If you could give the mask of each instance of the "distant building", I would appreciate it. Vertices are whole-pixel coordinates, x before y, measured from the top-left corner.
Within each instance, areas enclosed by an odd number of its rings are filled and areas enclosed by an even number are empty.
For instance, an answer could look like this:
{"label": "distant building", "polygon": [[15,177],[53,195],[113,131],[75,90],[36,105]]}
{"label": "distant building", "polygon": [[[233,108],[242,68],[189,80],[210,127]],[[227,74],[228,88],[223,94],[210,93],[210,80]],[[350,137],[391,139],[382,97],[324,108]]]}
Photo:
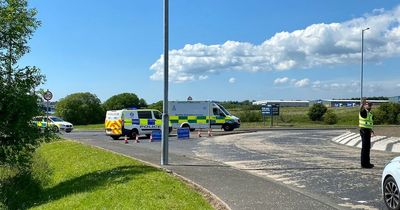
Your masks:
{"label": "distant building", "polygon": [[[311,101],[310,104],[311,105],[318,103],[324,104],[327,107],[359,107],[360,105],[360,100],[348,100],[336,99],[332,99],[330,100],[319,100]],[[388,100],[369,100],[367,101],[374,103],[372,104],[378,105],[384,103],[388,103]]]}
{"label": "distant building", "polygon": [[257,101],[253,102],[253,105],[257,105],[274,104],[279,104],[281,108],[282,107],[308,107],[309,105],[309,101],[293,100],[259,100],[261,101]]}
{"label": "distant building", "polygon": [[394,97],[389,97],[389,102],[396,103],[400,103],[400,96],[392,96]]}

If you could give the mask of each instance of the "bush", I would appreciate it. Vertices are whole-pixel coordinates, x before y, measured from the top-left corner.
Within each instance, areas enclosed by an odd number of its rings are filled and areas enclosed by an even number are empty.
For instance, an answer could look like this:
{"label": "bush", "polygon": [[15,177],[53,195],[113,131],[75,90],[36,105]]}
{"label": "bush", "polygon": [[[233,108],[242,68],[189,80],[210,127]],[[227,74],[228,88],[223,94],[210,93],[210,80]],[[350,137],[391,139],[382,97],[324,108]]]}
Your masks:
{"label": "bush", "polygon": [[324,123],[331,125],[336,124],[338,120],[338,119],[337,115],[330,110],[326,112],[323,117]]}
{"label": "bush", "polygon": [[309,118],[313,121],[321,121],[323,119],[323,115],[326,113],[327,109],[323,104],[315,104],[311,107],[310,108],[308,113],[307,113]]}
{"label": "bush", "polygon": [[79,125],[96,124],[104,122],[105,113],[103,109],[99,100],[96,95],[87,92],[85,93],[77,93],[69,95],[64,98],[60,99],[55,108],[56,110],[56,115],[57,115],[74,124]]}
{"label": "bush", "polygon": [[385,123],[388,124],[396,124],[400,123],[398,116],[400,113],[400,104],[392,103],[387,103],[385,104],[381,104],[376,111],[373,111],[374,117],[375,115],[374,122],[375,120],[381,124]]}
{"label": "bush", "polygon": [[262,117],[260,111],[256,111],[244,110],[246,111],[242,111],[238,112],[238,117],[240,118],[241,122],[260,122],[262,121]]}
{"label": "bush", "polygon": [[104,102],[103,106],[105,110],[116,110],[125,109],[133,107],[139,108],[143,108],[147,107],[147,102],[143,99],[139,99],[136,94],[132,93],[123,93],[121,94],[115,95],[111,97]]}

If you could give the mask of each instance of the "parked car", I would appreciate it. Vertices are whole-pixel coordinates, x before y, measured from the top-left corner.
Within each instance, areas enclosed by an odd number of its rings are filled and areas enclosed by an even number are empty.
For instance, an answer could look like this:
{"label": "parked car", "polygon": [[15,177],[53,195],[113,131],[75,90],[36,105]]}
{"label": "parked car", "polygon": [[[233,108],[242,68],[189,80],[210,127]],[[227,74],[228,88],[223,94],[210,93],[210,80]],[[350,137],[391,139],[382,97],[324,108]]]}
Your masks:
{"label": "parked car", "polygon": [[54,116],[48,116],[50,117],[42,116],[38,116],[33,118],[33,122],[39,127],[49,127],[53,129],[57,132],[64,131],[68,133],[72,131],[73,129],[73,124],[72,124],[69,122],[65,121],[61,118]]}
{"label": "parked car", "polygon": [[393,210],[399,210],[400,208],[400,196],[399,187],[398,183],[400,182],[400,156],[399,156],[390,161],[385,167],[383,171],[382,178],[382,193],[384,201],[388,209]]}

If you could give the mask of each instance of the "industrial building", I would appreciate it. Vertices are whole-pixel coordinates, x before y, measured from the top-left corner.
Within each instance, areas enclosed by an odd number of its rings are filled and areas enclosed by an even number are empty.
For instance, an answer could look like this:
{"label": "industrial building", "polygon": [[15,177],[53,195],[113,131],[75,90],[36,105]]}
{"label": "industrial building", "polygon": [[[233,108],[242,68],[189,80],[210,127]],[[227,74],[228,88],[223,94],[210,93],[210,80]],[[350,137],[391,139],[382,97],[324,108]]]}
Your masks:
{"label": "industrial building", "polygon": [[257,101],[253,102],[253,105],[257,105],[274,104],[279,104],[280,107],[308,107],[310,102],[311,101],[293,100],[259,100],[261,101]]}
{"label": "industrial building", "polygon": [[389,102],[396,103],[400,103],[400,96],[392,96],[394,97],[389,97]]}

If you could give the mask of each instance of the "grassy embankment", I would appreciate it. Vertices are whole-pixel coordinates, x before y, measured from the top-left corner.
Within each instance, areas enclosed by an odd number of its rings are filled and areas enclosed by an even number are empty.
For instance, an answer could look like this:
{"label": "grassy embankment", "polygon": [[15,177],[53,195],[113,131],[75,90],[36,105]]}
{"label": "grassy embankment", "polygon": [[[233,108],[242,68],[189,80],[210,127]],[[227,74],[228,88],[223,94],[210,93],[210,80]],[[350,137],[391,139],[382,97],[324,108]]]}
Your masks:
{"label": "grassy embankment", "polygon": [[[6,206],[10,209],[213,209],[210,205],[198,194],[175,177],[163,171],[143,164],[130,158],[112,153],[71,141],[58,141],[41,146],[35,155],[32,176],[15,178],[15,171],[0,166],[0,181],[12,178],[7,184],[2,186],[2,196],[6,195],[8,201]],[[0,208],[4,208],[1,204],[0,199]]]}
{"label": "grassy embankment", "polygon": [[[358,108],[327,108],[337,115],[338,121],[335,125],[328,125],[321,121],[311,121],[307,115],[309,107],[281,107],[279,116],[274,116],[274,126],[283,127],[352,127],[357,126],[358,122]],[[242,120],[242,128],[256,128],[269,127],[270,123],[270,117],[266,117],[266,126],[264,126],[260,110],[237,110],[233,109],[235,110],[230,110],[231,114],[240,117]],[[246,120],[246,116],[253,115],[253,119]],[[247,121],[254,121],[252,122],[245,122]]]}

